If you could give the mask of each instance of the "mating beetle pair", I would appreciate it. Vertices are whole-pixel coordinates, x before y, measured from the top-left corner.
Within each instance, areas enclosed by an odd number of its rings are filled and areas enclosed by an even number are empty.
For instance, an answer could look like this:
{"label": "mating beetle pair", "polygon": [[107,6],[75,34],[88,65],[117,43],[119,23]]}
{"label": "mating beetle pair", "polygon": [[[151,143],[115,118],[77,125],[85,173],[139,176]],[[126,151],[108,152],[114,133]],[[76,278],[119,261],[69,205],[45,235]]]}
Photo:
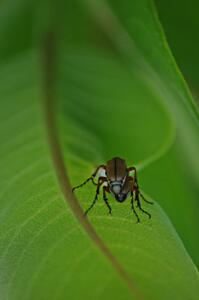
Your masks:
{"label": "mating beetle pair", "polygon": [[[112,211],[107,198],[106,193],[111,193],[115,199],[119,202],[123,202],[129,195],[131,198],[131,206],[133,211],[136,216],[137,222],[141,222],[140,221],[139,217],[134,207],[134,200],[137,204],[137,207],[144,213],[148,215],[149,218],[151,218],[151,214],[144,210],[141,206],[140,200],[140,196],[146,202],[150,204],[154,204],[153,203],[145,199],[141,193],[139,189],[137,177],[137,172],[135,167],[129,167],[128,169],[125,162],[126,161],[118,157],[116,157],[106,162],[106,165],[99,165],[96,169],[94,173],[88,179],[78,186],[77,186],[72,189],[73,191],[78,188],[84,186],[87,182],[91,181],[97,186],[96,191],[95,197],[92,203],[89,208],[85,212],[86,215],[89,212],[96,202],[97,199],[100,192],[100,187],[103,186],[103,198],[109,210],[109,214]],[[97,184],[93,181],[100,169],[104,170],[106,176],[99,176]],[[131,172],[135,172],[133,176],[129,176]]]}

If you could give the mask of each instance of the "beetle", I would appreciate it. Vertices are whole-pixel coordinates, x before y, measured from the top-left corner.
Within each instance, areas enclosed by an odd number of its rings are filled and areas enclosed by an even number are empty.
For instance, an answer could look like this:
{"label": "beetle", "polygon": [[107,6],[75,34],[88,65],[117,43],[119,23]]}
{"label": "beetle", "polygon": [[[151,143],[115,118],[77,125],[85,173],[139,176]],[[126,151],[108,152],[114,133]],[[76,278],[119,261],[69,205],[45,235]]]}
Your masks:
{"label": "beetle", "polygon": [[[83,186],[90,181],[96,186],[96,192],[95,197],[92,203],[89,208],[85,212],[85,216],[90,211],[97,201],[101,186],[103,189],[103,198],[105,203],[108,208],[110,214],[113,212],[107,198],[107,193],[111,193],[114,198],[120,203],[124,202],[129,195],[131,198],[131,207],[137,219],[137,222],[141,222],[134,206],[134,202],[136,203],[139,210],[148,215],[149,218],[151,218],[151,214],[144,210],[141,206],[140,197],[149,204],[153,204],[153,202],[147,201],[140,191],[138,184],[137,173],[137,169],[133,166],[127,168],[126,163],[124,159],[117,157],[115,157],[107,161],[106,165],[103,164],[98,166],[93,174],[86,180],[81,184],[77,186],[73,187],[72,191]],[[103,170],[103,176],[99,176],[96,184],[94,180],[96,176],[100,170]],[[134,172],[134,175],[130,175],[131,172]]]}

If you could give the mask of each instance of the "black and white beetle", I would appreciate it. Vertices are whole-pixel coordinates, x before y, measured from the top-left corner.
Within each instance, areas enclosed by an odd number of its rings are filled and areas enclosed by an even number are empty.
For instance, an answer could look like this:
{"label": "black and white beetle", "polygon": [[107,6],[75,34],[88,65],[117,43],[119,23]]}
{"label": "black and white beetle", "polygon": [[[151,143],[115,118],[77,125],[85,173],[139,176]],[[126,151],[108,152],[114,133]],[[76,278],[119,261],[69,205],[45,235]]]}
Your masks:
{"label": "black and white beetle", "polygon": [[[86,215],[94,205],[98,197],[100,191],[100,187],[103,186],[103,198],[109,210],[110,215],[111,213],[111,208],[109,204],[106,196],[106,192],[112,194],[115,199],[119,202],[123,202],[128,196],[131,196],[131,206],[133,211],[137,218],[137,222],[141,222],[134,207],[134,200],[137,204],[137,207],[144,213],[148,215],[149,218],[151,218],[151,214],[150,214],[141,207],[140,199],[139,196],[141,196],[144,201],[150,204],[154,203],[146,200],[139,190],[137,176],[137,172],[135,167],[131,167],[127,168],[125,160],[118,157],[115,157],[107,162],[106,165],[99,165],[96,169],[94,173],[88,179],[78,186],[75,187],[71,190],[73,191],[78,188],[81,187],[91,180],[95,186],[97,185],[95,197],[92,203],[89,208],[85,212]],[[100,169],[104,170],[106,176],[99,176],[97,184],[93,181]],[[130,172],[134,172],[134,176],[130,176]]]}

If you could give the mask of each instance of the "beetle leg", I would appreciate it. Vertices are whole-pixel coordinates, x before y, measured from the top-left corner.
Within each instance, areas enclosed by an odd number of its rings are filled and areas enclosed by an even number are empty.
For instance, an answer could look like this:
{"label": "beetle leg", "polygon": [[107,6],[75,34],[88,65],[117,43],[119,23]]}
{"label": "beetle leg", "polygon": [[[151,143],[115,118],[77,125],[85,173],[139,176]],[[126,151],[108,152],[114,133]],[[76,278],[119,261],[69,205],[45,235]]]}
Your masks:
{"label": "beetle leg", "polygon": [[140,221],[139,217],[134,207],[134,204],[133,193],[131,193],[132,198],[131,199],[131,207],[137,219],[137,223],[141,222]]}
{"label": "beetle leg", "polygon": [[91,180],[94,185],[98,185],[94,182],[94,180],[92,176],[90,177],[81,184],[72,188],[72,192],[76,189],[81,187],[85,185],[85,184]]}
{"label": "beetle leg", "polygon": [[137,206],[143,213],[147,214],[149,218],[151,218],[151,214],[150,214],[141,207],[141,205],[139,197],[140,192],[139,191],[138,186],[136,182],[134,182],[134,178],[129,176],[128,180],[132,181],[131,188],[131,195],[132,197],[131,202],[132,208],[138,220],[139,223],[139,218],[134,208],[134,204],[133,202],[134,200],[133,197],[135,191],[135,201],[137,202]]}
{"label": "beetle leg", "polygon": [[129,176],[130,180],[133,180],[133,190],[135,186],[139,191],[138,182],[137,175],[137,171],[135,167],[130,167],[126,170],[130,173],[132,171],[134,171],[134,176]]}
{"label": "beetle leg", "polygon": [[92,208],[95,204],[97,200],[100,190],[100,186],[104,183],[105,180],[106,182],[106,177],[99,177],[96,191],[95,197],[92,203],[88,209],[86,210],[84,214],[87,215],[88,213]]}
{"label": "beetle leg", "polygon": [[134,171],[135,182],[137,182],[137,172],[136,167],[131,167],[127,168],[128,173],[131,173],[129,172]]}
{"label": "beetle leg", "polygon": [[136,188],[137,188],[139,194],[145,202],[149,204],[153,204],[153,202],[147,200],[142,194],[139,189],[137,175],[137,171],[135,167],[130,167],[126,170],[129,172],[134,171],[134,179],[135,183],[134,183]]}
{"label": "beetle leg", "polygon": [[146,199],[140,191],[139,192],[139,193],[141,197],[145,202],[149,204],[153,204],[153,202],[146,200]]}
{"label": "beetle leg", "polygon": [[97,167],[95,171],[91,176],[92,177],[90,177],[81,184],[72,188],[72,192],[76,189],[81,187],[90,181],[93,181],[91,182],[95,185],[97,185],[94,181],[94,179],[98,172],[100,168],[101,168],[105,169],[106,167],[105,165],[101,165]]}
{"label": "beetle leg", "polygon": [[112,212],[112,210],[108,202],[108,200],[106,196],[106,192],[110,192],[108,187],[104,186],[103,187],[103,198],[109,210],[109,214],[113,213]]}
{"label": "beetle leg", "polygon": [[134,207],[134,178],[130,176],[126,179],[131,182],[131,207],[137,219],[137,223],[141,222],[140,221],[139,217]]}
{"label": "beetle leg", "polygon": [[144,210],[141,206],[141,205],[139,197],[139,191],[136,187],[135,192],[135,201],[137,201],[137,206],[143,213],[147,214],[149,218],[151,218],[151,214]]}
{"label": "beetle leg", "polygon": [[151,218],[151,214],[144,210],[141,206],[140,200],[139,198],[139,194],[143,199],[143,200],[147,202],[147,203],[154,204],[151,202],[147,201],[141,193],[140,193],[137,181],[135,180],[137,179],[135,175],[135,178],[134,178],[130,176],[129,175],[128,180],[132,180],[131,191],[132,196],[134,191],[135,193],[135,201],[137,202],[137,206],[143,213],[147,214],[149,218]]}

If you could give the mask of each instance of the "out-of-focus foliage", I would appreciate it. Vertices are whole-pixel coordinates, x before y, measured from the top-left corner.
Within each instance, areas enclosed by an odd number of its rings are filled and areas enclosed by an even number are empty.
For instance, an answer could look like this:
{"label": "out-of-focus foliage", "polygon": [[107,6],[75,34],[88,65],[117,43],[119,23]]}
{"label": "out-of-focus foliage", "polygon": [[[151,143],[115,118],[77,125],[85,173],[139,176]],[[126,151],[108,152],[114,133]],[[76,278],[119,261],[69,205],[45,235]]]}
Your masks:
{"label": "out-of-focus foliage", "polygon": [[182,1],[178,0],[174,1],[170,0],[166,1],[160,0],[156,0],[157,7],[160,19],[164,28],[169,44],[177,62],[183,74],[187,80],[193,90],[197,94],[199,87],[199,55],[198,57],[199,49],[199,37],[198,33],[199,29],[199,20],[198,16],[199,6],[199,2],[196,0],[187,1],[183,0]]}

